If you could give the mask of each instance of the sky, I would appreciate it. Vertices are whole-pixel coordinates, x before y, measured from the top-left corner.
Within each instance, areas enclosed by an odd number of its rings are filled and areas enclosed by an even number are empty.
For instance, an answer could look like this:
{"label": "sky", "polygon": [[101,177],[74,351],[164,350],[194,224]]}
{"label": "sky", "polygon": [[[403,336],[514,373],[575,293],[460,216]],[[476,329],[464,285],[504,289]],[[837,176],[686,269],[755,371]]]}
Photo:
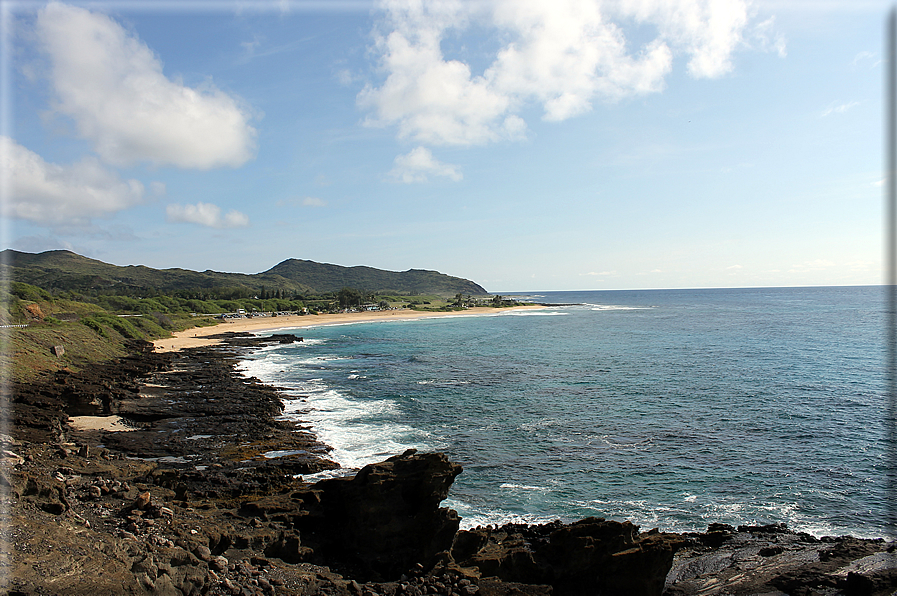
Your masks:
{"label": "sky", "polygon": [[878,0],[543,0],[224,1],[0,2],[2,110],[0,117],[2,247],[29,252],[64,249],[117,265],[258,273],[290,258],[391,270],[429,269],[473,280],[492,292],[567,290],[880,284],[883,279],[883,36],[889,3]]}

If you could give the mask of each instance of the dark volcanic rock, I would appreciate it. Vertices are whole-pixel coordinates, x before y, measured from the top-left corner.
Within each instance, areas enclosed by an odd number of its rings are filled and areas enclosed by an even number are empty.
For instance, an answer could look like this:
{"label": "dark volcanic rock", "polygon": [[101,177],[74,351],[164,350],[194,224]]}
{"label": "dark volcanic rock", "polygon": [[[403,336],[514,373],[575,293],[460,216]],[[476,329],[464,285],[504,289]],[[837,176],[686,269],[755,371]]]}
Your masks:
{"label": "dark volcanic rock", "polygon": [[113,405],[134,397],[139,391],[141,377],[153,371],[161,370],[169,365],[171,355],[152,353],[153,346],[148,342],[135,340],[129,344],[134,353],[107,364],[95,365],[76,373],[65,370],[57,372],[48,383],[16,383],[12,385],[10,407],[12,431],[17,439],[32,442],[63,442],[66,437],[65,423],[69,415],[107,415],[112,413]]}
{"label": "dark volcanic rock", "polygon": [[555,594],[660,595],[676,549],[685,543],[679,535],[654,533],[639,534],[637,527],[628,522],[621,523],[600,518],[588,518],[568,525],[557,522],[540,526],[508,525],[493,530],[488,527],[458,533],[451,554],[459,566],[477,568],[484,577],[495,576],[505,581],[531,584],[551,584]]}
{"label": "dark volcanic rock", "polygon": [[[867,540],[850,537],[825,537],[821,539],[805,533],[793,532],[783,525],[724,527],[713,523],[707,533],[686,535],[694,542],[676,554],[672,569],[667,578],[664,596],[732,596],[770,594],[844,596],[863,595],[867,596],[890,595],[897,589],[897,554],[893,553],[894,545],[880,540]],[[727,534],[726,540],[718,544],[716,535]]]}
{"label": "dark volcanic rock", "polygon": [[365,466],[355,477],[329,479],[316,483],[308,493],[299,495],[311,514],[299,520],[299,528],[303,535],[303,541],[314,544],[315,551],[324,556],[329,565],[353,571],[357,577],[368,579],[394,579],[418,563],[427,569],[433,566],[437,553],[448,550],[459,525],[459,518],[454,511],[438,506],[444,500],[454,479],[462,470],[459,465],[451,463],[443,453],[420,453],[410,450],[383,462]]}

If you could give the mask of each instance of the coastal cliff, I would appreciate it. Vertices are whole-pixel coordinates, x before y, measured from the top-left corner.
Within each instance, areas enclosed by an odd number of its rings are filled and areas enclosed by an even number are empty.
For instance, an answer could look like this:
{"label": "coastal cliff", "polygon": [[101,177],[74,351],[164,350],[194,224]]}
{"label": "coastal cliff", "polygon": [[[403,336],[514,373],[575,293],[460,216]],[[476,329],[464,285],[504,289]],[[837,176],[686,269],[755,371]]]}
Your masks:
{"label": "coastal cliff", "polygon": [[[279,390],[238,374],[234,369],[243,351],[266,343],[295,341],[289,334],[263,338],[225,333],[223,346],[156,354],[145,344],[135,344],[132,356],[76,374],[62,371],[46,384],[13,386],[10,436],[3,436],[2,497],[4,558],[0,559],[0,588],[9,594],[192,594],[399,595],[622,594],[891,594],[897,586],[894,544],[846,537],[820,539],[777,526],[735,528],[714,523],[702,534],[641,533],[632,523],[590,518],[567,524],[489,526],[460,531],[458,514],[440,506],[461,468],[442,454],[408,451],[362,469],[355,475],[308,482],[308,475],[339,468],[309,430],[278,418],[283,408]],[[92,430],[84,420],[113,422]]]}

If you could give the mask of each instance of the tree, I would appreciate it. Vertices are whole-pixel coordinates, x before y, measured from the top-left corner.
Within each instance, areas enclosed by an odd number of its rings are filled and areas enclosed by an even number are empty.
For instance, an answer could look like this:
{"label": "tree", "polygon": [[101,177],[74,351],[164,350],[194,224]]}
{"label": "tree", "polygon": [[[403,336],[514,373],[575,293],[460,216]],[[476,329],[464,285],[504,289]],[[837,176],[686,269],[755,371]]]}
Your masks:
{"label": "tree", "polygon": [[338,292],[337,297],[338,304],[342,308],[347,308],[360,305],[363,299],[361,294],[356,290],[349,288],[343,288]]}

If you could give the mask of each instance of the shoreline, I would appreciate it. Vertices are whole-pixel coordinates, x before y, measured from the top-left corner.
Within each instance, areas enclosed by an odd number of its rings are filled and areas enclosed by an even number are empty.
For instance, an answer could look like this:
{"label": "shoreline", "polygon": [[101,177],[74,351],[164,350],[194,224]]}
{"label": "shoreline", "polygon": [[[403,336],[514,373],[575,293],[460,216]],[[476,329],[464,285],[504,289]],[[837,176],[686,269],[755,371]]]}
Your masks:
{"label": "shoreline", "polygon": [[[147,349],[119,363],[68,376],[66,383],[52,383],[63,411],[74,405],[92,406],[94,416],[81,418],[82,423],[129,421],[136,428],[130,432],[77,428],[69,422],[62,437],[3,439],[9,462],[2,472],[11,489],[5,494],[11,553],[8,575],[0,574],[0,589],[79,595],[168,593],[249,594],[256,596],[422,596],[426,594],[473,596],[578,596],[585,593],[657,596],[721,596],[734,593],[794,593],[803,586],[825,586],[828,594],[890,594],[897,585],[895,543],[842,536],[817,538],[779,525],[734,527],[712,522],[705,532],[674,533],[640,529],[629,522],[590,517],[570,523],[508,524],[460,529],[457,513],[444,508],[450,485],[461,469],[443,454],[407,452],[368,466],[356,475],[310,483],[310,475],[334,467],[327,449],[303,424],[280,420],[282,397],[277,387],[243,377],[233,367],[246,346],[280,340],[225,333],[222,345],[157,354]],[[116,388],[107,414],[92,402],[99,383]]]}
{"label": "shoreline", "polygon": [[322,326],[356,323],[367,323],[393,321],[407,321],[435,317],[480,316],[495,315],[512,311],[545,309],[544,305],[523,305],[501,308],[487,307],[474,307],[462,311],[440,312],[403,309],[399,310],[311,315],[296,315],[229,320],[210,327],[197,327],[172,333],[173,337],[157,339],[152,342],[157,353],[175,352],[186,348],[205,347],[222,343],[222,339],[213,337],[226,332],[240,332],[257,333],[276,330],[305,329]]}

